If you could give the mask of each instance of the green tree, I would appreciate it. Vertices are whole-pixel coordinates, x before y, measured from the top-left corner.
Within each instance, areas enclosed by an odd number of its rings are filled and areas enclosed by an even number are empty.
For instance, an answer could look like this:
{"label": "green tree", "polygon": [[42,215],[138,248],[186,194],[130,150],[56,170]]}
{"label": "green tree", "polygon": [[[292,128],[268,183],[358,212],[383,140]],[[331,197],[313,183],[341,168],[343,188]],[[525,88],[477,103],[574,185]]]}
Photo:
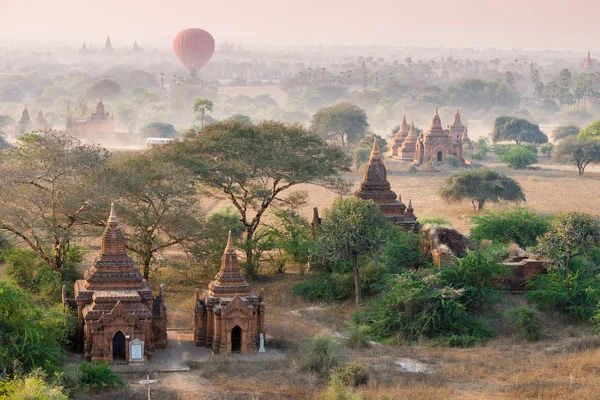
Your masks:
{"label": "green tree", "polygon": [[[165,161],[151,151],[128,153],[112,158],[106,168],[99,176],[99,186],[105,188],[105,193],[110,193],[119,204],[118,214],[121,221],[129,228],[124,230],[128,238],[127,249],[139,256],[142,261],[144,279],[149,279],[150,267],[157,254],[173,246],[179,246],[185,251],[203,237],[203,216],[197,205],[197,199],[191,172],[173,162]],[[96,208],[103,211],[99,222],[105,221],[107,204],[102,205],[96,204]]]}
{"label": "green tree", "polygon": [[378,205],[373,202],[355,198],[335,199],[331,209],[324,211],[323,221],[315,245],[315,255],[329,261],[352,261],[355,291],[355,300],[357,307],[360,306],[362,292],[359,265],[358,260],[359,256],[366,254],[376,257],[381,252],[385,242],[388,228],[386,219]]}
{"label": "green tree", "polygon": [[194,107],[194,112],[196,113],[200,113],[201,115],[201,128],[203,131],[204,125],[204,120],[206,111],[207,112],[212,112],[214,107],[214,103],[210,100],[205,98],[198,98],[195,100]]}
{"label": "green tree", "polygon": [[585,173],[585,168],[591,163],[600,163],[600,139],[581,138],[578,136],[570,136],[559,142],[554,153],[556,159],[566,163],[573,163],[577,166],[579,175],[581,176]]}
{"label": "green tree", "polygon": [[56,271],[61,273],[76,229],[89,222],[92,201],[103,197],[104,193],[92,182],[92,177],[104,166],[109,152],[98,146],[84,144],[62,132],[53,131],[43,135],[30,134],[19,137],[17,146],[3,152],[0,162],[0,182],[2,189],[0,193],[0,227],[17,237],[33,250]]}
{"label": "green tree", "polygon": [[[27,372],[37,368],[42,368],[47,372],[55,371],[66,357],[60,344],[66,342],[72,326],[69,322],[68,315],[62,306],[42,306],[36,305],[33,298],[20,290],[13,284],[5,280],[0,280],[0,371],[7,373]],[[14,371],[15,366],[22,369],[22,371]],[[18,364],[14,363],[18,359]]]}
{"label": "green tree", "polygon": [[488,110],[495,106],[510,108],[514,108],[518,106],[520,101],[520,96],[518,92],[512,90],[504,83],[493,81],[488,81],[475,78],[465,79],[451,85],[442,93],[442,97],[446,100],[446,104],[451,104],[460,107],[468,108],[476,110]]}
{"label": "green tree", "polygon": [[565,126],[560,126],[553,130],[553,137],[555,141],[558,141],[565,138],[570,136],[574,136],[578,135],[581,130],[582,129],[577,126],[573,125],[569,125]]}
{"label": "green tree", "polygon": [[350,161],[341,149],[331,146],[298,124],[289,125],[273,121],[265,121],[257,125],[245,124],[235,121],[223,121],[206,127],[201,136],[191,137],[159,150],[164,151],[166,157],[189,168],[203,188],[211,192],[224,194],[240,214],[240,220],[245,227],[244,248],[246,255],[246,267],[248,275],[255,275],[258,269],[258,260],[254,260],[253,247],[255,234],[263,216],[268,211],[272,204],[280,201],[285,191],[298,184],[315,184],[335,190],[346,190],[347,184],[339,177],[340,173],[349,170]]}
{"label": "green tree", "polygon": [[369,147],[356,147],[353,152],[353,162],[355,167],[358,172],[359,168],[367,162],[368,162],[371,152],[371,148]]}
{"label": "green tree", "polygon": [[116,81],[109,79],[103,79],[90,86],[87,90],[87,96],[93,98],[103,97],[110,98],[117,96],[121,91],[121,87]]}
{"label": "green tree", "polygon": [[504,153],[499,156],[500,160],[505,163],[511,168],[516,169],[524,169],[536,163],[537,163],[537,154],[529,149],[525,146],[521,145],[517,145],[512,147]]}
{"label": "green tree", "polygon": [[545,143],[540,146],[540,150],[545,157],[551,157],[554,150],[554,144],[550,143]]}
{"label": "green tree", "polygon": [[444,200],[449,202],[460,201],[467,199],[471,201],[474,211],[478,211],[483,209],[485,203],[489,201],[497,203],[501,200],[516,202],[525,201],[525,196],[519,183],[502,173],[484,168],[480,168],[473,171],[464,171],[455,173],[449,176],[439,190],[439,194]]}
{"label": "green tree", "polygon": [[583,138],[593,138],[600,139],[600,121],[596,121],[588,125],[583,129],[579,132],[578,137]]}
{"label": "green tree", "polygon": [[359,139],[366,136],[368,125],[366,113],[362,109],[355,105],[348,103],[339,103],[319,110],[313,116],[311,123],[311,129],[319,136],[325,139],[338,138],[342,140],[342,147],[349,145]]}
{"label": "green tree", "polygon": [[538,241],[538,251],[542,256],[547,258],[552,266],[557,269],[571,272],[571,265],[574,258],[589,255],[598,249],[600,245],[600,221],[597,217],[587,214],[579,212],[559,212],[551,223],[549,229]]}
{"label": "green tree", "polygon": [[147,125],[141,129],[141,137],[144,138],[154,137],[157,138],[176,138],[179,134],[173,125],[169,123],[154,122]]}
{"label": "green tree", "polygon": [[535,143],[539,144],[548,142],[548,137],[540,130],[538,125],[530,123],[530,122],[524,119],[514,117],[502,116],[497,118],[496,118],[492,135],[492,140],[495,142],[508,141],[515,141],[517,145],[522,142]]}
{"label": "green tree", "polygon": [[507,244],[513,242],[524,248],[530,246],[534,246],[537,242],[537,237],[543,235],[549,228],[548,218],[525,208],[517,207],[510,209],[506,209],[488,212],[484,214],[474,216],[470,219],[473,225],[470,234],[471,239],[478,242],[484,239]]}

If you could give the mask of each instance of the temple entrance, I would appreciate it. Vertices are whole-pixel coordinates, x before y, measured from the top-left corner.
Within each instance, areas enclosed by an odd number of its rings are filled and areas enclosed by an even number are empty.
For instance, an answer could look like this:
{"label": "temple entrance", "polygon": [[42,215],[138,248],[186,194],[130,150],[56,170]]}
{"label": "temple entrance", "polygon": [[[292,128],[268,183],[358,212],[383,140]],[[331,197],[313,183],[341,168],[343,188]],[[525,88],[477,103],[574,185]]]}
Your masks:
{"label": "temple entrance", "polygon": [[241,341],[242,331],[240,327],[239,326],[235,326],[232,331],[231,334],[231,347],[232,353],[239,353],[241,350]]}
{"label": "temple entrance", "polygon": [[438,151],[437,156],[437,162],[442,162],[443,160],[443,155],[442,151]]}
{"label": "temple entrance", "polygon": [[119,331],[114,335],[112,344],[113,352],[113,360],[125,360],[126,356],[125,337],[121,331]]}

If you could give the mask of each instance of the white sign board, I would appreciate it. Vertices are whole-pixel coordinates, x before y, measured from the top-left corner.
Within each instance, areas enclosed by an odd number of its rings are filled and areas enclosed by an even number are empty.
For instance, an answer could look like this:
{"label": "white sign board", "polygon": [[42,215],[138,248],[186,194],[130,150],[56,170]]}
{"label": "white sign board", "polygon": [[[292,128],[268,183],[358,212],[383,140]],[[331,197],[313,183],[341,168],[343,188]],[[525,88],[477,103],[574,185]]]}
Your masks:
{"label": "white sign board", "polygon": [[135,339],[130,342],[130,361],[143,361],[144,357],[144,342],[138,339]]}

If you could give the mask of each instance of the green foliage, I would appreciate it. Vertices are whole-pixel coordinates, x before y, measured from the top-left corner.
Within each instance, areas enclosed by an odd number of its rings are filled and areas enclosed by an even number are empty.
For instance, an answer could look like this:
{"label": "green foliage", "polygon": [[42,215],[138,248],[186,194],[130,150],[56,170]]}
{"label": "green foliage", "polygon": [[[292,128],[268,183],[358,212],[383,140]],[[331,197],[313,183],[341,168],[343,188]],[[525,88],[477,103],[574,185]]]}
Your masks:
{"label": "green foliage", "polygon": [[520,101],[519,93],[510,89],[506,84],[495,81],[488,81],[475,78],[462,80],[449,86],[442,94],[447,103],[461,107],[477,110],[488,110],[493,107],[497,106],[510,108],[517,107]]}
{"label": "green foliage", "polygon": [[484,239],[507,244],[513,242],[517,244],[522,248],[533,246],[537,243],[537,237],[545,234],[549,227],[549,218],[535,213],[531,210],[520,207],[493,211],[480,215],[473,216],[471,219],[473,226],[470,233],[470,238],[475,241],[479,242]]}
{"label": "green foliage", "polygon": [[536,163],[537,163],[537,154],[526,147],[521,145],[513,147],[508,151],[500,156],[500,160],[505,163],[511,168],[516,169],[524,169]]}
{"label": "green foliage", "polygon": [[554,269],[570,272],[571,268],[572,260],[577,257],[585,257],[590,255],[600,247],[600,221],[597,217],[587,214],[579,212],[559,212],[550,224],[549,230],[542,236],[538,240],[538,251],[540,255],[548,259],[551,267]]}
{"label": "green foliage", "polygon": [[566,138],[570,136],[574,136],[578,135],[581,130],[581,128],[577,126],[573,125],[568,125],[566,126],[560,126],[553,130],[553,137],[555,141],[558,141],[562,139]]}
{"label": "green foliage", "polygon": [[540,131],[539,126],[524,119],[513,117],[502,116],[495,119],[494,129],[492,135],[493,142],[510,141],[515,141],[517,145],[522,142],[537,143],[544,143],[548,142],[548,138],[544,133]]}
{"label": "green foliage", "polygon": [[[66,312],[62,306],[40,306],[34,303],[31,297],[17,288],[14,284],[0,280],[0,371],[14,374],[13,367],[18,366],[24,373],[39,367],[49,372],[57,369],[64,359],[64,353],[59,343],[65,343],[72,328]],[[14,364],[17,359],[19,364]]]}
{"label": "green foliage", "polygon": [[307,264],[313,244],[311,237],[311,226],[308,220],[292,210],[283,209],[275,211],[275,224],[267,226],[266,239],[271,243],[271,249],[277,249],[283,251],[286,257],[298,264]]}
{"label": "green foliage", "polygon": [[336,380],[340,382],[347,387],[356,387],[362,385],[367,385],[369,377],[367,369],[361,364],[357,362],[353,362],[342,366],[339,366],[333,369],[330,375],[330,380]]}
{"label": "green foliage", "polygon": [[332,338],[323,335],[323,336],[314,337],[308,345],[301,363],[301,369],[305,371],[314,372],[320,377],[326,380],[334,367],[335,368],[342,363],[341,353],[339,347]]}
{"label": "green foliage", "polygon": [[596,121],[588,125],[579,132],[578,137],[583,138],[591,138],[600,139],[600,121]]}
{"label": "green foliage", "polygon": [[541,336],[541,323],[539,315],[536,310],[525,306],[509,309],[506,313],[508,317],[508,322],[517,332],[520,337],[529,341],[538,341]]}
{"label": "green foliage", "polygon": [[367,136],[361,139],[357,146],[360,147],[365,147],[371,149],[373,146],[374,139],[375,141],[376,139],[378,147],[382,152],[386,150],[387,148],[387,141],[381,136],[373,133],[369,133]]}
{"label": "green foliage", "polygon": [[336,300],[343,300],[352,296],[353,290],[353,278],[352,274],[346,273],[328,273],[322,272],[312,275],[308,275],[304,281],[293,286],[293,292],[308,299],[323,300],[321,301],[330,302]]}
{"label": "green foliage", "polygon": [[319,400],[364,400],[364,397],[362,395],[355,393],[343,383],[337,379],[330,379],[330,381],[326,392],[319,397]]}
{"label": "green foliage", "polygon": [[509,269],[499,262],[488,258],[481,251],[468,251],[466,256],[458,260],[458,265],[454,266],[443,266],[441,270],[441,276],[443,280],[454,287],[462,291],[462,295],[459,300],[465,306],[468,311],[477,311],[498,301],[500,297],[498,289],[497,279],[508,274]]}
{"label": "green foliage", "polygon": [[87,362],[82,362],[79,367],[82,374],[81,379],[81,386],[86,390],[103,391],[118,386],[124,386],[125,383],[120,375],[112,372],[109,368],[108,363],[104,362],[99,364],[95,364]]}
{"label": "green foliage", "polygon": [[555,156],[560,162],[575,164],[578,169],[579,175],[583,175],[588,164],[600,162],[600,140],[593,138],[581,138],[578,136],[570,136],[560,141],[555,150]]}
{"label": "green foliage", "polygon": [[63,387],[48,379],[48,375],[40,369],[36,369],[20,378],[7,379],[0,381],[0,400],[69,400],[68,392]]}
{"label": "green foliage", "polygon": [[542,154],[546,157],[551,157],[554,150],[555,145],[551,143],[545,143],[540,146],[540,150]]}
{"label": "green foliage", "polygon": [[147,138],[151,137],[156,138],[175,138],[179,136],[179,134],[173,125],[169,123],[153,122],[142,128],[140,132],[142,138]]}
{"label": "green foliage", "polygon": [[448,155],[445,161],[448,166],[452,168],[458,168],[459,165],[457,157],[456,157],[452,155]]}
{"label": "green foliage", "polygon": [[476,170],[458,172],[449,176],[439,190],[440,197],[449,202],[461,201],[466,199],[471,200],[474,210],[477,211],[483,209],[485,202],[489,201],[497,203],[501,200],[516,202],[525,201],[525,196],[520,185],[514,180],[499,172],[484,168],[480,168]]}
{"label": "green foliage", "polygon": [[452,222],[448,219],[444,217],[440,216],[420,216],[419,218],[419,222],[420,222],[422,226],[429,225],[445,226],[452,227]]}
{"label": "green foliage", "polygon": [[366,136],[368,127],[367,116],[364,110],[350,103],[340,103],[318,110],[313,116],[311,122],[311,130],[324,139],[330,139],[339,138],[342,142],[342,146],[349,145]]}
{"label": "green foliage", "polygon": [[2,131],[0,131],[0,150],[8,149],[9,148],[13,146],[9,143],[7,141]]}
{"label": "green foliage", "polygon": [[420,244],[419,235],[412,232],[407,232],[397,227],[392,227],[389,231],[386,243],[383,247],[381,261],[385,269],[389,273],[400,273],[411,267],[418,266],[421,258]]}
{"label": "green foliage", "polygon": [[474,144],[474,150],[472,158],[476,160],[482,161],[487,159],[487,154],[489,151],[488,141],[486,137],[480,137]]}
{"label": "green foliage", "polygon": [[348,337],[346,340],[346,345],[351,348],[365,348],[369,347],[370,334],[370,330],[368,326],[362,325],[358,325],[352,322],[348,324]]}
{"label": "green foliage", "polygon": [[353,163],[357,171],[359,170],[361,166],[368,162],[371,152],[371,148],[367,147],[356,147],[353,152]]}
{"label": "green foliage", "polygon": [[121,87],[116,81],[109,79],[103,79],[93,84],[93,85],[88,88],[86,93],[89,98],[93,98],[104,97],[109,98],[117,96],[121,91]]}

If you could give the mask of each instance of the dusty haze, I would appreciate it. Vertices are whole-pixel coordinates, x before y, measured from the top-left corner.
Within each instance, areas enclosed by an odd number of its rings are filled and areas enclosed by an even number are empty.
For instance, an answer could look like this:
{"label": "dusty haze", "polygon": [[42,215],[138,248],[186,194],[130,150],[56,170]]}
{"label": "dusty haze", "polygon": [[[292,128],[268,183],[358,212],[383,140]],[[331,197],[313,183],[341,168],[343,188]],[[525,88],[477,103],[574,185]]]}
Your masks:
{"label": "dusty haze", "polygon": [[346,1],[342,0],[298,1],[266,0],[215,0],[211,1],[183,0],[147,0],[143,1],[123,0],[84,1],[78,0],[0,0],[0,44],[11,45],[26,43],[32,45],[55,41],[67,44],[80,45],[83,40],[101,43],[108,33],[118,43],[131,43],[136,40],[159,47],[166,46],[177,31],[187,27],[201,27],[210,31],[218,43],[227,40],[244,44],[304,45],[328,44],[359,45],[374,44],[408,46],[480,47],[542,49],[568,49],[583,51],[595,45],[594,39],[600,37],[600,25],[596,22],[600,11],[600,2],[588,0],[572,0],[568,2],[553,2],[538,0],[507,0],[500,2],[472,0],[401,2],[396,0]]}

